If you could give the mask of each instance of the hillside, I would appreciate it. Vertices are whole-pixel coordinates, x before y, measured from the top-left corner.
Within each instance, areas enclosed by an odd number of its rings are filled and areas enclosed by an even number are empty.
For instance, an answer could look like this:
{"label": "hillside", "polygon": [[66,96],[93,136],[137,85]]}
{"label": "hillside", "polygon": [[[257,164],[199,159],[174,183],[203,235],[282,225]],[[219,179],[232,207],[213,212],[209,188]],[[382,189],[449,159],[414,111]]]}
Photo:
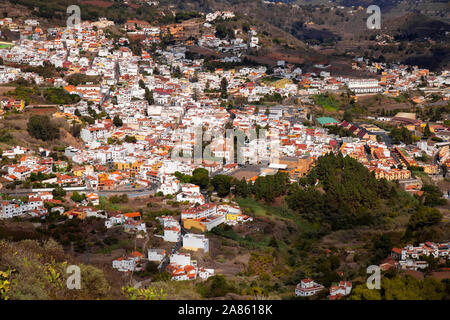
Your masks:
{"label": "hillside", "polygon": [[[120,1],[92,1],[78,0],[83,20],[95,20],[103,16],[120,24],[131,18],[150,21],[154,24],[174,23],[174,13],[182,11],[188,12],[197,11],[206,13],[216,10],[230,10],[238,14],[234,24],[248,23],[257,29],[265,49],[261,51],[255,59],[261,63],[273,63],[280,59],[295,63],[303,64],[307,69],[311,64],[326,63],[336,60],[336,54],[346,61],[355,55],[360,56],[366,55],[377,59],[381,57],[387,60],[414,63],[434,70],[448,65],[450,54],[448,40],[450,28],[448,10],[443,1],[430,0],[424,1],[354,1],[346,0],[330,2],[318,1],[293,1],[266,3],[259,0],[231,0],[219,1],[213,0],[191,1],[169,0],[161,1],[158,7],[148,5],[142,1],[136,1],[126,4]],[[64,24],[67,16],[65,10],[71,1],[53,1],[19,0],[1,10],[6,11],[12,16],[23,14],[46,18],[52,23]],[[370,4],[380,5],[382,12],[382,29],[368,31],[366,27],[367,14],[365,9]],[[344,9],[336,7],[343,4]]]}
{"label": "hillside", "polygon": [[72,145],[76,147],[81,147],[82,143],[80,139],[74,138],[70,132],[70,128],[66,121],[62,120],[53,120],[60,129],[60,138],[50,141],[42,141],[31,136],[27,130],[27,124],[30,117],[34,114],[46,115],[50,115],[56,110],[51,108],[45,109],[46,108],[38,109],[39,108],[23,113],[15,113],[7,114],[4,118],[0,120],[0,148],[3,150],[11,147],[12,146],[18,145],[29,148],[36,149],[43,147],[51,150],[55,147],[63,145]]}

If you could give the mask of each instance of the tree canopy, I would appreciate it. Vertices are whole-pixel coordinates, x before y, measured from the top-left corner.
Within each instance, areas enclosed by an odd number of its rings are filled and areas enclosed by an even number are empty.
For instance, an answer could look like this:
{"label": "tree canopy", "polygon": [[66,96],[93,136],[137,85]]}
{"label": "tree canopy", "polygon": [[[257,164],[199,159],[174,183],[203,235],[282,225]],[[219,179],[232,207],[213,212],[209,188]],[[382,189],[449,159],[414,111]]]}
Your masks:
{"label": "tree canopy", "polygon": [[60,136],[59,129],[56,124],[52,122],[48,116],[34,115],[30,117],[30,118],[27,124],[27,131],[32,137],[46,141],[57,139]]}
{"label": "tree canopy", "polygon": [[404,276],[396,276],[390,279],[386,277],[383,278],[381,282],[381,290],[371,290],[367,288],[366,284],[362,284],[355,287],[349,297],[349,300],[442,300],[449,294],[446,291],[446,286],[441,280],[441,282],[429,277],[419,280],[408,275]]}
{"label": "tree canopy", "polygon": [[198,168],[193,171],[192,179],[191,182],[201,187],[202,188],[206,188],[209,184],[209,173],[206,169],[202,168]]}
{"label": "tree canopy", "polygon": [[298,212],[308,219],[314,221],[329,223],[333,229],[349,228],[356,225],[363,225],[375,222],[379,214],[380,203],[396,195],[391,189],[396,187],[388,184],[386,180],[379,180],[356,160],[347,156],[343,157],[340,153],[336,155],[330,153],[319,158],[316,165],[307,176],[307,187],[293,189],[286,199],[290,208]]}

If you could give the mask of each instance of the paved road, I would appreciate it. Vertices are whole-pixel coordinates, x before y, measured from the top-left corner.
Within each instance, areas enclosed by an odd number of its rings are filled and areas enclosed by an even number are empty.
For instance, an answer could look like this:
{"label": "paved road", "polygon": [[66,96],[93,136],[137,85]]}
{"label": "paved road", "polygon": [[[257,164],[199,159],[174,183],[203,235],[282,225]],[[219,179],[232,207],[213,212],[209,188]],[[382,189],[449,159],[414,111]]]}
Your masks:
{"label": "paved road", "polygon": [[180,250],[182,246],[182,236],[189,232],[183,227],[182,221],[181,223],[180,221],[181,231],[181,236],[179,241],[175,243],[175,244],[171,251],[170,255],[167,255],[166,256],[160,264],[159,267],[158,266],[160,272],[164,272],[166,268],[170,261],[170,256],[178,252],[178,250]]}
{"label": "paved road", "polygon": [[383,140],[386,144],[388,148],[392,147],[392,139],[388,134],[384,133],[379,133],[378,135],[382,137]]}

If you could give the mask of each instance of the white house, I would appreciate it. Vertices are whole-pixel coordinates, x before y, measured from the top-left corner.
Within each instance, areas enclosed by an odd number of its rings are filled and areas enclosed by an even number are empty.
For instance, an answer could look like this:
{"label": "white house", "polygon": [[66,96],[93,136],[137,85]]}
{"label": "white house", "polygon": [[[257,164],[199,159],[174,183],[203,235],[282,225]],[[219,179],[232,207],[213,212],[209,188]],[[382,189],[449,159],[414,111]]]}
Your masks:
{"label": "white house", "polygon": [[200,192],[200,187],[196,185],[188,183],[182,186],[181,189],[182,192],[177,195],[177,201],[181,202],[188,201],[188,202],[193,204],[197,203],[201,205],[205,203],[205,201],[204,197]]}
{"label": "white house", "polygon": [[330,287],[330,294],[329,299],[332,300],[340,299],[342,297],[350,294],[352,289],[352,283],[348,281],[340,281],[339,283]]}
{"label": "white house", "polygon": [[181,235],[181,231],[180,227],[174,226],[170,227],[165,227],[164,229],[164,233],[163,240],[169,242],[178,242],[180,239]]}
{"label": "white house", "polygon": [[144,255],[136,251],[130,254],[130,255],[125,257],[121,257],[115,260],[113,260],[112,265],[113,268],[118,269],[118,271],[123,272],[138,271],[142,270],[140,263],[144,257]]}
{"label": "white house", "polygon": [[166,255],[166,250],[164,249],[155,249],[151,248],[153,249],[148,249],[148,260],[150,261],[161,262],[164,258]]}
{"label": "white house", "polygon": [[209,277],[214,275],[214,269],[198,268],[198,277],[204,280],[208,279]]}
{"label": "white house", "polygon": [[191,265],[191,255],[188,253],[175,253],[177,254],[173,254],[170,258],[170,264],[181,266]]}
{"label": "white house", "polygon": [[207,203],[202,205],[184,210],[181,213],[181,218],[182,220],[189,219],[199,219],[204,218],[215,215],[217,212],[217,206],[211,203]]}

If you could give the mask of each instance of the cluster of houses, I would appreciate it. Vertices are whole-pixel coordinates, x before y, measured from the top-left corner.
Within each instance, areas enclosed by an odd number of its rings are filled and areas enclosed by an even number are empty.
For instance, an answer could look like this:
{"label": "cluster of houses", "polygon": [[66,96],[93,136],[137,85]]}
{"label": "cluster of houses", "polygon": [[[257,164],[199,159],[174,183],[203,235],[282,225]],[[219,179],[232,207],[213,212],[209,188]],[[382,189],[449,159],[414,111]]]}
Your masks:
{"label": "cluster of houses", "polygon": [[125,231],[130,232],[134,232],[138,233],[141,232],[146,234],[147,230],[145,222],[141,218],[140,212],[133,212],[125,213],[116,212],[108,214],[109,218],[105,220],[105,225],[107,229],[117,226],[122,226]]}
{"label": "cluster of houses", "polygon": [[37,217],[42,217],[48,214],[48,209],[44,205],[44,201],[52,202],[53,198],[52,193],[42,193],[36,195],[32,193],[28,197],[27,201],[19,200],[20,199],[4,200],[0,201],[0,219],[7,219],[11,218],[24,216]]}
{"label": "cluster of houses", "polygon": [[164,241],[169,242],[173,242],[175,243],[180,241],[181,237],[181,226],[179,222],[174,217],[170,216],[161,216],[163,217],[158,217],[158,219],[162,225],[163,227],[163,235],[162,237]]}
{"label": "cluster of houses", "polygon": [[236,15],[231,11],[216,11],[214,12],[208,13],[205,18],[209,22],[211,22],[219,18],[223,19],[224,20],[233,18]]}
{"label": "cluster of houses", "polygon": [[[196,233],[182,232],[182,229],[187,230],[195,229],[204,232],[209,231],[221,223],[228,222],[233,225],[239,222],[251,221],[252,218],[241,214],[239,208],[228,205],[218,205],[211,203],[204,204],[192,207],[181,212],[181,218],[182,226],[179,221],[172,216],[166,216],[158,217],[158,219],[163,226],[163,234],[154,236],[161,237],[165,242],[180,243],[179,248],[195,252],[199,250],[205,253],[209,252],[209,240],[204,234]],[[190,261],[190,254],[178,253],[174,252],[170,257],[170,263],[166,266],[166,270],[171,276],[173,280],[190,280],[198,278],[205,279],[214,274],[214,270],[197,267],[196,261]],[[149,260],[161,263],[168,257],[165,249],[149,249]]]}
{"label": "cluster of houses", "polygon": [[[109,214],[103,210],[97,209],[91,205],[98,204],[98,194],[94,193],[86,193],[85,195],[86,199],[79,203],[74,202],[72,209],[66,209],[63,205],[63,201],[54,198],[52,192],[46,191],[36,191],[29,193],[26,199],[22,198],[16,198],[0,201],[0,219],[8,219],[16,217],[36,217],[43,218],[50,213],[57,213],[65,216],[69,219],[77,218],[78,219],[84,219],[88,217],[95,217],[103,219],[108,219],[106,224],[108,228],[110,221],[114,218],[112,213]],[[124,224],[125,229],[131,229],[134,231],[142,231],[146,232],[146,229],[136,223],[132,224],[131,221],[121,221],[116,224]],[[40,189],[44,190],[48,189]]]}
{"label": "cluster of houses", "polygon": [[[229,96],[243,97],[250,101],[258,101],[268,95],[279,94],[283,97],[308,95],[345,87],[359,88],[384,87],[374,79],[359,80],[330,76],[325,65],[316,65],[321,74],[302,74],[302,70],[280,60],[273,72],[282,80],[258,83],[254,80],[265,76],[266,67],[246,67],[230,70],[216,69],[213,73],[202,69],[203,60],[188,60],[182,47],[169,47],[160,53],[163,59],[157,62],[144,49],[139,57],[131,51],[124,39],[119,39],[119,48],[115,47],[114,41],[106,37],[101,26],[109,24],[104,20],[94,23],[84,22],[79,29],[56,28],[48,30],[53,40],[34,41],[24,37],[10,48],[0,49],[0,55],[7,61],[12,58],[15,62],[40,65],[45,61],[66,69],[67,74],[78,73],[101,78],[99,82],[71,85],[60,79],[54,79],[54,85],[83,98],[79,104],[64,107],[53,116],[66,118],[69,122],[80,121],[80,116],[89,115],[89,109],[109,115],[82,129],[80,135],[85,144],[84,149],[68,148],[66,154],[74,164],[100,166],[106,170],[84,170],[80,176],[61,175],[56,182],[69,185],[84,185],[93,190],[113,189],[132,184],[147,187],[156,185],[163,194],[177,194],[177,200],[201,204],[206,202],[201,194],[188,186],[181,186],[173,174],[176,170],[189,175],[197,167],[202,166],[212,173],[227,170],[226,165],[233,165],[232,141],[212,134],[223,130],[231,120],[233,127],[248,133],[257,126],[268,129],[268,136],[272,140],[254,139],[245,143],[240,150],[244,162],[280,161],[280,158],[308,158],[295,166],[289,161],[288,168],[293,178],[306,173],[312,160],[329,151],[339,151],[353,156],[373,170],[378,178],[393,180],[410,179],[410,172],[404,169],[412,164],[388,155],[398,150],[389,150],[385,144],[376,141],[377,132],[348,122],[340,124],[354,133],[356,137],[346,141],[328,133],[325,128],[310,128],[287,119],[286,108],[274,107],[264,111],[252,106],[230,112],[221,106],[213,90],[219,90],[222,77],[227,79]],[[373,72],[383,69],[385,82],[391,84],[394,78],[390,74],[410,79],[413,84],[424,77],[438,87],[446,83],[447,73],[437,76],[418,68],[409,69],[403,66],[388,67],[382,64],[374,68],[365,60],[357,60],[354,65],[363,66]],[[195,138],[194,127],[205,128],[204,135],[211,135],[210,150],[214,161],[193,164],[186,155],[194,154]],[[11,181],[23,180],[33,169],[49,173],[49,165],[33,168],[21,166],[15,168],[11,165],[5,178]],[[145,23],[131,20],[125,27],[148,29]],[[117,116],[122,120],[123,126],[116,126],[111,119]],[[415,153],[432,151],[429,147],[421,145]],[[144,100],[147,91],[152,91],[153,101]],[[374,155],[369,162],[366,151],[367,146]],[[180,71],[181,77],[172,75],[175,68]],[[110,166],[116,167],[116,172],[109,172]],[[297,79],[298,85],[292,82],[293,78]],[[38,57],[42,63],[34,62]],[[129,142],[131,137],[137,142]],[[193,78],[197,81],[184,81]],[[12,73],[20,73],[20,69]]]}
{"label": "cluster of houses", "polygon": [[449,259],[450,246],[450,242],[442,243],[424,242],[426,243],[421,243],[417,246],[408,245],[403,248],[393,248],[391,252],[391,257],[393,260],[389,259],[386,263],[382,264],[380,267],[385,270],[395,267],[401,270],[412,270],[416,271],[425,269],[429,266],[428,262],[421,260],[421,256],[429,256],[438,259]]}
{"label": "cluster of houses", "polygon": [[[134,252],[116,259],[112,263],[113,267],[122,272],[141,271],[147,261],[157,263],[159,269],[163,268],[170,275],[171,279],[176,281],[183,280],[207,279],[210,276],[214,275],[214,269],[210,269],[198,266],[196,261],[191,259],[190,253],[183,253],[172,251],[172,254],[169,254],[166,249],[158,248],[149,248],[147,254],[147,258],[138,252]],[[205,253],[209,251],[209,240],[204,235],[187,233],[181,237],[180,230],[176,230],[177,221],[172,217],[160,217],[160,221],[164,222],[164,241],[177,242],[182,241],[182,248],[192,251],[196,251],[200,249]]]}
{"label": "cluster of houses", "polygon": [[142,271],[145,260],[145,256],[141,253],[137,251],[133,251],[128,255],[123,256],[113,260],[112,265],[113,268],[116,269],[121,272],[125,272]]}
{"label": "cluster of houses", "polygon": [[[324,290],[326,290],[324,286],[320,284],[315,282],[311,278],[307,278],[302,280],[297,285],[295,289],[295,296],[302,297],[310,297],[315,295]],[[330,288],[328,296],[329,300],[338,300],[345,296],[350,295],[352,288],[352,283],[348,281],[341,281],[337,283],[333,283]]]}
{"label": "cluster of houses", "polygon": [[[251,104],[269,99],[298,98],[307,105],[312,104],[310,96],[326,92],[340,93],[349,89],[355,96],[378,93],[395,97],[406,91],[425,87],[423,96],[410,98],[417,105],[427,101],[431,94],[442,93],[446,101],[449,96],[445,89],[450,83],[450,72],[433,73],[425,69],[396,64],[373,63],[357,57],[351,67],[371,72],[374,76],[363,79],[332,75],[330,65],[316,64],[311,72],[305,73],[297,66],[280,60],[271,72],[264,66],[207,69],[204,59],[191,58],[184,45],[171,45],[155,51],[158,58],[144,49],[138,54],[133,51],[127,38],[111,39],[104,30],[115,23],[103,18],[95,22],[84,21],[76,28],[61,27],[44,29],[37,20],[29,19],[22,23],[5,17],[0,24],[20,33],[20,39],[0,48],[0,56],[6,63],[39,67],[48,63],[61,71],[60,76],[45,78],[34,72],[24,72],[18,67],[0,66],[0,85],[22,78],[38,85],[45,83],[80,97],[80,103],[60,107],[52,116],[65,119],[71,124],[81,123],[84,116],[100,115],[80,130],[81,147],[68,146],[63,153],[70,161],[54,160],[47,149],[36,152],[18,146],[2,151],[2,158],[9,161],[2,168],[2,177],[7,183],[20,184],[35,174],[49,175],[42,183],[54,186],[87,188],[86,199],[68,211],[48,192],[32,193],[27,200],[5,200],[0,203],[0,218],[7,218],[26,215],[41,217],[49,213],[44,202],[53,203],[50,210],[72,218],[99,217],[105,219],[106,228],[121,226],[127,231],[146,233],[146,226],[139,212],[121,213],[106,213],[91,206],[100,204],[97,191],[130,187],[153,188],[164,195],[173,195],[178,202],[188,203],[193,206],[181,212],[181,222],[170,216],[158,217],[163,226],[163,241],[181,244],[185,250],[209,252],[209,241],[203,234],[224,223],[234,225],[253,220],[236,206],[210,203],[195,184],[180,182],[175,173],[190,175],[199,167],[204,168],[211,174],[237,175],[240,170],[234,156],[236,152],[243,163],[260,165],[260,170],[242,176],[248,181],[281,170],[287,172],[293,181],[307,174],[316,159],[329,152],[340,152],[358,160],[379,178],[403,181],[407,191],[418,192],[420,188],[412,179],[408,167],[421,167],[428,174],[438,173],[438,166],[423,163],[415,159],[425,154],[450,167],[449,145],[421,141],[410,145],[391,146],[379,137],[387,132],[369,123],[340,122],[328,117],[312,118],[306,107],[276,105],[266,109]],[[234,12],[216,11],[203,18],[165,26],[152,26],[149,22],[132,19],[122,25],[128,36],[146,45],[160,42],[162,36],[169,34],[186,45],[196,44],[235,54],[220,61],[225,62],[240,62],[242,53],[261,46],[256,29],[252,28],[230,40],[217,38],[214,20],[234,18]],[[189,254],[172,252],[149,248],[147,259],[142,253],[134,252],[113,261],[113,267],[122,272],[139,271],[146,261],[167,262],[166,269],[174,280],[205,279],[214,274],[214,270],[199,267]],[[416,259],[423,254],[448,256],[448,244],[427,244],[395,250],[401,269],[421,269],[426,265]],[[400,113],[395,116],[376,119],[394,122],[412,131],[424,129],[425,125],[412,114]],[[313,296],[325,288],[311,279],[305,279],[294,289],[297,296]],[[351,293],[351,282],[340,282],[330,288],[330,299],[338,299]],[[242,108],[228,110],[220,98],[224,88],[228,97],[248,101]],[[224,134],[230,126],[248,136],[236,151],[234,141]],[[5,98],[0,101],[3,110],[23,110],[25,102],[19,99]],[[448,141],[448,130],[444,125],[430,125],[430,130],[438,137]],[[352,136],[344,137],[331,133],[330,125],[339,126],[351,132]],[[72,75],[81,75],[88,80],[74,83],[66,78]],[[199,160],[194,158],[203,142],[208,143]],[[318,121],[319,126],[309,126],[303,122]],[[256,128],[264,130],[265,136],[256,133]]]}

